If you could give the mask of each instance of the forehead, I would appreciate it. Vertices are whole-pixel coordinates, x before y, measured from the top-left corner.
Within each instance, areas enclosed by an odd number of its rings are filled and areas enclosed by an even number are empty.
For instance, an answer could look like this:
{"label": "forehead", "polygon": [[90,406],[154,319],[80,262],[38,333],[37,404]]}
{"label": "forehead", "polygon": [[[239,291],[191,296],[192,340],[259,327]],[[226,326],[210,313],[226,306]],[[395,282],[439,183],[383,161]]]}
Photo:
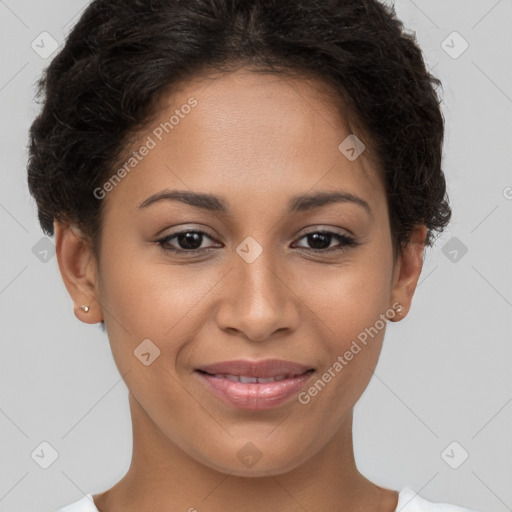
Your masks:
{"label": "forehead", "polygon": [[380,177],[368,157],[371,143],[358,133],[366,148],[358,158],[349,159],[343,151],[353,135],[343,114],[343,104],[326,85],[318,81],[242,69],[231,73],[202,75],[181,83],[161,99],[156,115],[142,132],[121,166],[132,160],[122,181],[108,196],[109,202],[121,194],[140,201],[164,188],[188,189],[230,197],[230,202],[257,196],[268,203],[278,201],[319,188],[323,190],[342,189],[349,193],[366,196],[368,202],[383,199],[383,189]]}

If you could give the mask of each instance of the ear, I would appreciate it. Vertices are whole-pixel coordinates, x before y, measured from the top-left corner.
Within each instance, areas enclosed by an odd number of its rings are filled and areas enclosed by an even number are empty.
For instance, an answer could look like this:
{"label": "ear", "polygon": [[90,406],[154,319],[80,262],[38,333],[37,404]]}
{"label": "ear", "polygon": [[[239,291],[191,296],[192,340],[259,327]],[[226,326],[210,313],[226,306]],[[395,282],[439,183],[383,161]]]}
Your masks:
{"label": "ear", "polygon": [[[54,220],[56,254],[60,272],[66,288],[74,303],[75,316],[84,323],[94,324],[102,321],[103,317],[99,301],[97,262],[90,243],[78,229],[70,224]],[[87,312],[80,308],[81,304],[89,307]]]}
{"label": "ear", "polygon": [[420,225],[413,230],[410,240],[404,248],[395,265],[393,276],[392,294],[391,295],[393,308],[397,313],[392,321],[398,321],[404,318],[410,309],[412,300],[422,268],[425,244],[426,232],[426,226]]}

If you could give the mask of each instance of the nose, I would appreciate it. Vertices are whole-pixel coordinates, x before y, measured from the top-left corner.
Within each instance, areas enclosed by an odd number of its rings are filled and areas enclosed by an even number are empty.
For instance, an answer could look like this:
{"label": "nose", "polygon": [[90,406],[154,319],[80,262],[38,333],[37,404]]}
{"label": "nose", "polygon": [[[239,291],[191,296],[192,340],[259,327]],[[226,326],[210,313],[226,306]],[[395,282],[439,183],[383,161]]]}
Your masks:
{"label": "nose", "polygon": [[277,332],[291,332],[295,330],[299,321],[299,301],[293,290],[296,284],[293,280],[292,272],[284,270],[285,266],[272,261],[269,255],[270,251],[264,250],[260,256],[253,261],[249,263],[234,253],[234,268],[228,273],[227,278],[217,312],[216,318],[219,328],[243,336],[251,341],[261,342],[267,339]]}

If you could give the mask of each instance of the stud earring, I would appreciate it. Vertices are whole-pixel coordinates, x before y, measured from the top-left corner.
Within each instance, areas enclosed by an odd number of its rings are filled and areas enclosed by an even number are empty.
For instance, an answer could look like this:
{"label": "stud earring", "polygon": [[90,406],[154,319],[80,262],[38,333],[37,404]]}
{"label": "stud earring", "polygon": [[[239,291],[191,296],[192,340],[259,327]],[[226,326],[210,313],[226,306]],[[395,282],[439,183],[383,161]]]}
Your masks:
{"label": "stud earring", "polygon": [[80,309],[84,311],[86,314],[89,310],[89,306],[85,305],[80,305]]}

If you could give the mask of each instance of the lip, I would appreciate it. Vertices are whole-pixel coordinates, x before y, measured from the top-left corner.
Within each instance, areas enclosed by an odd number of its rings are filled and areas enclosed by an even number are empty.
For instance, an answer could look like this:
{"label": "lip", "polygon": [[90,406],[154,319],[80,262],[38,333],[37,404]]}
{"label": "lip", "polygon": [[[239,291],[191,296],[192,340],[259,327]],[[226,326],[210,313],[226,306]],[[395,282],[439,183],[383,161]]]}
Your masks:
{"label": "lip", "polygon": [[[195,372],[206,387],[210,391],[227,403],[240,409],[253,410],[264,410],[279,407],[298,394],[314,372],[313,368],[302,364],[276,359],[258,361],[238,360],[216,363],[198,368]],[[271,382],[246,383],[228,379],[225,375],[234,376],[241,376],[265,379],[278,377],[281,379]]]}
{"label": "lip", "polygon": [[198,368],[198,370],[211,374],[226,374],[259,378],[267,378],[281,375],[292,376],[300,375],[313,368],[312,367],[297,363],[278,359],[268,359],[264,360],[253,361],[247,360],[234,360],[215,363]]}

